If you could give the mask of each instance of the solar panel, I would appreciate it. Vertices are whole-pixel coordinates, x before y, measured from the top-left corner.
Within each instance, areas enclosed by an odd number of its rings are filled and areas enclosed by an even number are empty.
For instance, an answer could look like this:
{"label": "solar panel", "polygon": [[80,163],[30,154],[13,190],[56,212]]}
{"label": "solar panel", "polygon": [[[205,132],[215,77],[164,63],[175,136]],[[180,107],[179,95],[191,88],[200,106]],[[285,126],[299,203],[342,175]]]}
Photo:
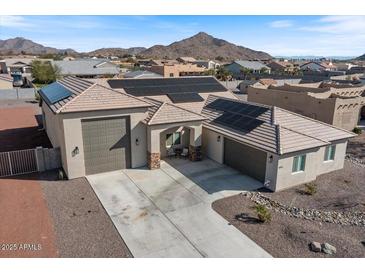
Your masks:
{"label": "solar panel", "polygon": [[177,103],[194,102],[200,102],[205,100],[197,93],[172,93],[167,95],[173,103]]}
{"label": "solar panel", "polygon": [[43,99],[50,104],[53,104],[72,95],[72,93],[67,89],[63,86],[57,82],[55,82],[51,84],[44,87],[40,90],[40,94]]}
{"label": "solar panel", "polygon": [[218,92],[227,91],[227,89],[223,86],[213,77],[188,77],[186,78],[166,78],[144,79],[114,79],[108,80],[108,84],[109,84],[111,88],[119,89],[122,88],[129,94],[136,96],[144,96],[165,95],[175,93],[195,93]]}

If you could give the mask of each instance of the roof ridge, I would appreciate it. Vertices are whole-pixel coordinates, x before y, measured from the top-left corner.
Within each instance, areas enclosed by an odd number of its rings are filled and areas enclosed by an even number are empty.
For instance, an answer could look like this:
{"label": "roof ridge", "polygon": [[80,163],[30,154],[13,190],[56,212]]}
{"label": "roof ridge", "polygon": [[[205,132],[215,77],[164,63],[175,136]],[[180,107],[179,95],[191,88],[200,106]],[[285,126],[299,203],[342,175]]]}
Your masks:
{"label": "roof ridge", "polygon": [[153,114],[147,123],[148,125],[152,125],[151,124],[153,120],[156,116],[159,111],[160,113],[160,111],[162,108],[166,103],[167,102],[162,102],[162,103],[158,108],[154,114],[153,112]]}
{"label": "roof ridge", "polygon": [[277,107],[278,109],[283,111],[294,115],[311,121],[322,124],[323,125],[328,126],[335,129],[340,130],[344,132],[352,134],[354,136],[356,136],[356,134],[352,132],[335,126],[312,118],[296,113],[279,107]]}
{"label": "roof ridge", "polygon": [[69,101],[67,102],[62,106],[58,109],[57,108],[56,113],[60,113],[64,108],[73,102],[82,95],[85,94],[86,91],[93,87],[97,85],[95,82],[94,84],[93,84],[78,94]]}

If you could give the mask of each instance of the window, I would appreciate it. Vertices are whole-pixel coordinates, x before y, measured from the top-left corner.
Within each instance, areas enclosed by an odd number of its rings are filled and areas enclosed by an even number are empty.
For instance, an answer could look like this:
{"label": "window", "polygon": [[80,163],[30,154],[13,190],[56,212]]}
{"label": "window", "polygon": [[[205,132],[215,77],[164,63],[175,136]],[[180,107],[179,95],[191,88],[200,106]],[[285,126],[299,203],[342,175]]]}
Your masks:
{"label": "window", "polygon": [[300,156],[295,156],[293,159],[292,173],[300,172],[305,170],[305,167],[306,155],[298,155]]}
{"label": "window", "polygon": [[174,132],[176,133],[171,133],[166,135],[166,147],[170,147],[174,145],[180,145],[181,143],[181,132]]}
{"label": "window", "polygon": [[332,146],[327,146],[325,149],[325,154],[324,161],[329,161],[334,160],[335,156],[335,155],[336,146],[334,145],[330,145]]}
{"label": "window", "polygon": [[170,77],[174,77],[174,73],[170,73],[169,76]]}

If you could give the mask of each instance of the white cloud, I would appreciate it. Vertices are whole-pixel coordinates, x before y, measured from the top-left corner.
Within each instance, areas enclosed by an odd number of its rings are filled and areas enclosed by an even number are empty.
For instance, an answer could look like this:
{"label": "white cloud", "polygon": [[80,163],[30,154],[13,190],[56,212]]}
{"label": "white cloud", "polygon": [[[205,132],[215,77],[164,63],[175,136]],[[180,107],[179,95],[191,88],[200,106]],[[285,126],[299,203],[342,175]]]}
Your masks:
{"label": "white cloud", "polygon": [[270,27],[275,28],[287,28],[293,26],[293,22],[290,20],[276,20],[278,21],[273,21],[269,23]]}
{"label": "white cloud", "polygon": [[314,22],[314,24],[300,28],[301,30],[317,32],[332,34],[347,34],[352,35],[365,34],[365,16],[326,16]]}
{"label": "white cloud", "polygon": [[14,28],[23,27],[31,27],[34,25],[30,23],[23,17],[21,16],[4,15],[0,15],[0,26],[3,27],[10,27]]}

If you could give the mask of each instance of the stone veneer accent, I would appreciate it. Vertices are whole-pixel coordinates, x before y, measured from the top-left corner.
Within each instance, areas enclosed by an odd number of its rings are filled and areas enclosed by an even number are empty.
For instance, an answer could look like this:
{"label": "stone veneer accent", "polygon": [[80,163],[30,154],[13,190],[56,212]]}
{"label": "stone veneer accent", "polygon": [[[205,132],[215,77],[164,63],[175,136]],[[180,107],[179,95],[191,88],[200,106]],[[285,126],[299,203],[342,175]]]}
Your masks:
{"label": "stone veneer accent", "polygon": [[160,167],[160,153],[151,153],[149,151],[147,156],[148,158],[147,160],[148,164],[148,168],[152,170],[155,169],[159,169]]}
{"label": "stone veneer accent", "polygon": [[201,161],[202,159],[202,157],[201,146],[194,146],[190,145],[189,148],[189,160],[192,161]]}

